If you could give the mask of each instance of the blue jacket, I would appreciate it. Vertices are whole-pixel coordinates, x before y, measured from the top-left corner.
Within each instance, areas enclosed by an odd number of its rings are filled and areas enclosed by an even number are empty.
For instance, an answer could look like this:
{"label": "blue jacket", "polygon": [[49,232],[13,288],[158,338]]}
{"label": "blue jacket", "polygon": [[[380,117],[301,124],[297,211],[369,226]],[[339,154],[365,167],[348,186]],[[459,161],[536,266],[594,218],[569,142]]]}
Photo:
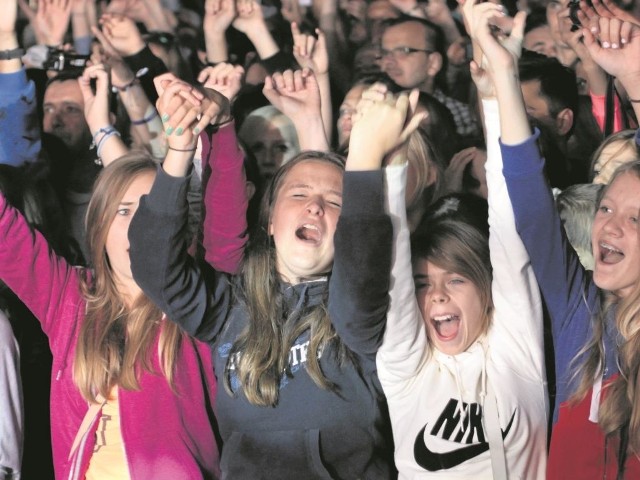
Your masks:
{"label": "blue jacket", "polygon": [[[354,361],[340,367],[335,357],[335,346],[332,342],[321,352],[320,365],[325,377],[336,385],[337,393],[319,388],[307,373],[305,366],[309,332],[303,332],[290,348],[289,366],[282,375],[278,403],[274,408],[250,405],[232,376],[233,395],[221,390],[216,401],[216,412],[223,443],[221,466],[223,478],[238,479],[283,478],[304,478],[385,479],[394,477],[392,441],[384,397],[376,372],[375,356],[383,337],[388,301],[392,226],[384,210],[382,172],[345,173],[342,211],[335,235],[335,255],[333,273],[327,278],[295,285],[281,284],[288,321],[294,323],[300,320],[305,309],[319,303],[327,304],[336,333],[353,355]],[[183,241],[179,237],[187,215],[184,197],[185,179],[173,179],[160,172],[150,194],[142,199],[129,230],[132,271],[136,280],[150,298],[189,333],[210,344],[218,383],[222,382],[230,348],[249,322],[247,309],[234,286],[235,280],[213,270],[206,265],[197,265],[186,255]]]}
{"label": "blue jacket", "polygon": [[41,148],[40,131],[37,115],[35,86],[33,82],[28,80],[24,68],[14,73],[0,73],[0,130],[2,134],[0,138],[0,163],[15,166],[19,166],[25,163],[36,161]]}
{"label": "blue jacket", "polygon": [[[554,203],[552,193],[544,175],[544,162],[535,143],[540,132],[536,133],[521,145],[509,146],[501,144],[504,166],[503,170],[516,219],[516,227],[526,248],[551,319],[555,354],[556,386],[557,390],[554,413],[554,423],[558,417],[558,407],[570,398],[577,388],[580,377],[574,375],[576,368],[583,364],[586,358],[584,353],[578,354],[593,337],[593,323],[600,308],[600,296],[590,274],[582,266],[577,255],[567,239]],[[617,352],[615,339],[617,335],[613,313],[609,311],[606,318],[604,340],[605,361],[604,380],[618,372],[616,361]]]}

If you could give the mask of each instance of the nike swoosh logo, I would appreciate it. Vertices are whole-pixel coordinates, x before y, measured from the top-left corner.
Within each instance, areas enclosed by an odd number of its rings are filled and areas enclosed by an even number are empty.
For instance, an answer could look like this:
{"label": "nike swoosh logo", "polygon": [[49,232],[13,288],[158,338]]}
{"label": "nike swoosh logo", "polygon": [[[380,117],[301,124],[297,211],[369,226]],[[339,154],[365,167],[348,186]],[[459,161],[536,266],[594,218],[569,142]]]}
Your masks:
{"label": "nike swoosh logo", "polygon": [[[460,448],[449,452],[441,453],[431,451],[427,446],[424,440],[424,433],[427,426],[426,424],[416,437],[414,445],[414,457],[417,463],[423,468],[429,471],[434,471],[450,469],[463,463],[489,450],[489,444],[485,442]],[[515,410],[509,423],[504,431],[502,431],[502,438],[505,439],[511,429],[515,416]]]}

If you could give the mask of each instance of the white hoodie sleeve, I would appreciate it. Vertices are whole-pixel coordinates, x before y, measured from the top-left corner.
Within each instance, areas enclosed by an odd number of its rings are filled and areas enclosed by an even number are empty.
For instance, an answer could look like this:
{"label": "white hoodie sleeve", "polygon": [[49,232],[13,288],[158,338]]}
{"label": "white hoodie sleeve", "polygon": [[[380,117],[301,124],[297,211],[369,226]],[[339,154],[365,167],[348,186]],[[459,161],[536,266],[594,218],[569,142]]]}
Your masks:
{"label": "white hoodie sleeve", "polygon": [[494,307],[493,321],[490,332],[490,344],[493,359],[509,366],[528,378],[545,380],[542,309],[539,290],[526,250],[516,230],[514,215],[502,170],[503,166],[499,143],[500,121],[497,100],[482,100],[486,131],[487,149],[486,173],[489,196],[490,255],[493,272],[492,292]]}
{"label": "white hoodie sleeve", "polygon": [[427,346],[427,337],[423,320],[416,300],[412,270],[410,246],[410,234],[406,214],[405,197],[407,166],[389,166],[385,170],[387,186],[387,206],[393,225],[393,240],[394,250],[392,260],[390,299],[386,328],[382,344],[377,353],[377,363],[379,378],[387,395],[402,391],[404,382],[413,378],[418,371]]}

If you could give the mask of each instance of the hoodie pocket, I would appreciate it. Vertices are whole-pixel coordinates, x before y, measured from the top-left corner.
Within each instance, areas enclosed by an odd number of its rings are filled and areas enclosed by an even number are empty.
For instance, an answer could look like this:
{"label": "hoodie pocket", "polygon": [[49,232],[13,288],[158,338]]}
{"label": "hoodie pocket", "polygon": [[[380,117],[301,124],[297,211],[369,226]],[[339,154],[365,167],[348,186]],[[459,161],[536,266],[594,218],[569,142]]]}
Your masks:
{"label": "hoodie pocket", "polygon": [[286,479],[298,478],[327,480],[333,478],[323,461],[321,451],[320,430],[303,430],[234,432],[223,445],[221,461],[222,478],[231,480]]}

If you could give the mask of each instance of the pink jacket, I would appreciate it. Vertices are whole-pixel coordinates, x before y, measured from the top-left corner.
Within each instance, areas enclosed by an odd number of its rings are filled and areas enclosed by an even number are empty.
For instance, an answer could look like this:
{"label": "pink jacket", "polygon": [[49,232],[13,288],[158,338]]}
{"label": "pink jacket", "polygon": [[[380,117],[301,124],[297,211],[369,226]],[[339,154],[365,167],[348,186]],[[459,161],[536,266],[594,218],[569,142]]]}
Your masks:
{"label": "pink jacket", "polygon": [[[50,251],[46,241],[38,231],[33,235],[22,215],[8,204],[0,194],[0,277],[21,299],[40,321],[44,332],[48,336],[53,358],[50,406],[54,468],[57,479],[83,479],[94,447],[97,420],[92,426],[72,458],[68,459],[71,446],[89,405],[81,396],[73,381],[73,363],[79,330],[85,317],[86,304],[80,292],[80,278],[84,271],[71,266]],[[219,477],[219,453],[214,434],[213,404],[216,393],[216,385],[209,347],[185,335],[179,354],[175,376],[176,394],[171,390],[163,375],[140,372],[140,391],[119,390],[121,424],[126,456],[132,480],[212,479]],[[226,256],[225,270],[236,270],[246,238],[245,201],[236,204],[221,221],[227,222],[227,231],[237,233],[228,237],[232,245],[222,242],[213,246],[224,252],[241,252],[233,257]],[[244,198],[244,178],[240,156],[214,156],[220,167],[228,167],[235,173],[227,178],[225,203],[233,191]],[[204,203],[211,208],[216,204],[216,188],[209,188]],[[153,369],[159,373],[160,367],[157,346],[153,349]],[[226,142],[235,142],[235,135],[225,135]]]}

